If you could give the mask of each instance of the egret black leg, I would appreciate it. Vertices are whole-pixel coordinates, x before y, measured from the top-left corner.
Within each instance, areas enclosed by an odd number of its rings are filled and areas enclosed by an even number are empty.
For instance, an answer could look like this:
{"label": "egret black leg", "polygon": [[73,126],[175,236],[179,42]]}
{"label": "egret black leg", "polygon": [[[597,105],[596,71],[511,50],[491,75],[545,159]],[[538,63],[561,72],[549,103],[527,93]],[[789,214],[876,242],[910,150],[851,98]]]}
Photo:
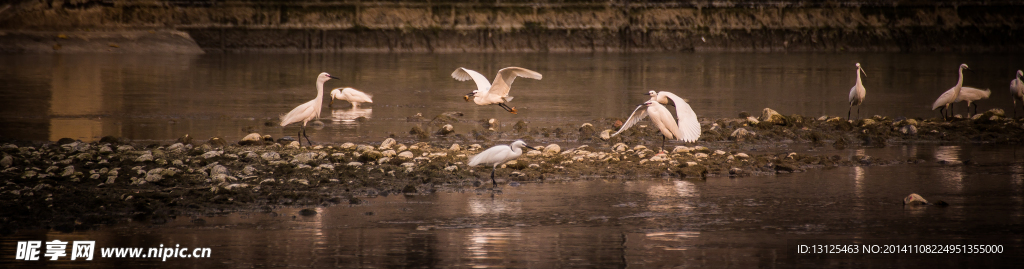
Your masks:
{"label": "egret black leg", "polygon": [[495,189],[497,184],[496,185],[495,175],[496,167],[495,165],[492,169],[491,177],[492,181],[492,185]]}
{"label": "egret black leg", "polygon": [[665,143],[667,139],[667,137],[663,135],[663,141],[661,149],[663,151],[665,151]]}
{"label": "egret black leg", "polygon": [[[304,137],[307,139],[307,143],[311,146],[312,146],[312,142],[311,141],[306,134],[305,128],[303,126],[302,133],[303,137]],[[300,144],[301,146],[301,142],[300,140]]]}
{"label": "egret black leg", "polygon": [[852,106],[851,106],[848,111],[848,115],[847,119],[850,120],[850,118],[852,111]]}
{"label": "egret black leg", "polygon": [[298,130],[296,137],[300,143],[301,146],[301,141],[302,137],[301,135],[303,130],[305,129],[303,128],[302,130],[301,128],[299,132]]}
{"label": "egret black leg", "polygon": [[858,119],[860,119],[860,114],[859,116],[860,110],[860,106],[858,106]]}

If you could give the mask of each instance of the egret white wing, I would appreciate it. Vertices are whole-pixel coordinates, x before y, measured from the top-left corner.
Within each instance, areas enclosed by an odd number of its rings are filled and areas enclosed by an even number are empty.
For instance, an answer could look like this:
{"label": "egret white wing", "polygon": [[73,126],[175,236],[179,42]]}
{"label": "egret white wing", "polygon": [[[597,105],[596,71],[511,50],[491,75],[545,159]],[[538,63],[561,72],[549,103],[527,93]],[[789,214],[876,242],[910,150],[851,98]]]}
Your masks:
{"label": "egret white wing", "polygon": [[459,67],[450,75],[455,79],[460,81],[464,81],[472,79],[476,84],[478,88],[478,94],[484,94],[488,92],[491,87],[491,83],[481,74],[473,70],[470,70],[463,67]]}
{"label": "egret white wing", "polygon": [[646,109],[641,109],[646,105],[640,105],[635,109],[631,115],[616,133],[612,134],[612,136],[618,135],[620,133],[626,130],[634,125],[639,121],[647,117]]}
{"label": "egret white wing", "polygon": [[953,101],[953,96],[955,93],[955,88],[951,88],[938,97],[936,100],[933,104],[933,110],[946,105],[946,104],[954,102]]}
{"label": "egret white wing", "polygon": [[647,108],[646,110],[652,120],[666,138],[670,136],[674,139],[681,140],[682,134],[680,128],[674,120],[669,110],[659,103],[654,103]]}
{"label": "egret white wing", "polygon": [[1024,82],[1023,82],[1019,79],[1015,79],[1011,81],[1011,85],[1010,86],[1012,95],[1018,97],[1018,98],[1024,96]]}
{"label": "egret white wing", "polygon": [[542,76],[540,73],[520,67],[507,67],[500,70],[496,76],[489,93],[503,97],[508,95],[510,88],[516,77],[521,77],[541,80]]}
{"label": "egret white wing", "polygon": [[678,96],[670,92],[663,91],[664,95],[668,97],[673,103],[676,109],[676,114],[678,121],[678,130],[681,135],[677,139],[687,142],[695,142],[701,136],[701,129],[700,124],[695,113],[685,100]]}
{"label": "egret white wing", "polygon": [[469,158],[468,166],[475,166],[481,164],[494,164],[499,162],[507,158],[512,152],[511,148],[507,145],[500,145],[488,149],[473,156]]}

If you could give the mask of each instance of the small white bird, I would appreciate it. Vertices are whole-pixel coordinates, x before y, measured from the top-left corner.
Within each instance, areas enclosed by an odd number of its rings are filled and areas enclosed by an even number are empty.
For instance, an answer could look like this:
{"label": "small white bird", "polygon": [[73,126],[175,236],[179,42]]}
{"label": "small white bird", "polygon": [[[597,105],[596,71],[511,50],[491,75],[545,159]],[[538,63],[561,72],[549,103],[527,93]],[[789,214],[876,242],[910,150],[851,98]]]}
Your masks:
{"label": "small white bird", "polygon": [[670,92],[664,91],[659,92],[649,91],[648,94],[652,100],[664,105],[672,105],[676,108],[677,126],[681,135],[678,139],[685,142],[694,142],[699,139],[701,132],[700,124],[695,113],[684,99]]}
{"label": "small white bird", "polygon": [[848,111],[848,119],[850,119],[850,114],[854,106],[858,106],[858,119],[860,107],[859,106],[863,101],[866,95],[866,91],[862,83],[861,76],[862,72],[866,77],[866,72],[864,72],[860,64],[861,63],[856,63],[857,71],[857,77],[855,85],[850,89],[849,98],[850,108]]}
{"label": "small white bird", "polygon": [[[682,134],[676,122],[672,116],[670,111],[658,102],[653,100],[650,100],[638,106],[627,120],[617,132],[612,135],[612,137],[631,127],[641,120],[649,116],[651,117],[651,121],[657,126],[663,135],[663,141],[662,148],[664,148],[665,140],[670,139],[680,139],[681,141]],[[640,109],[646,106],[648,107],[645,109]]]}
{"label": "small white bird", "polygon": [[373,103],[372,99],[372,95],[370,95],[350,87],[345,87],[343,88],[338,88],[331,90],[331,96],[332,100],[329,104],[329,107],[333,107],[334,100],[345,100],[351,102],[354,108],[358,108],[359,103]]}
{"label": "small white bird", "polygon": [[[971,117],[970,109],[973,102],[983,99],[989,98],[991,91],[988,89],[983,90],[971,87],[963,86],[960,94],[956,100],[956,102],[967,101],[968,114],[967,112],[968,117]],[[974,103],[975,113],[977,113],[977,105],[978,104]]]}
{"label": "small white bird", "polygon": [[470,95],[474,97],[474,102],[479,105],[487,105],[496,104],[512,114],[517,114],[516,107],[509,107],[506,103],[511,101],[514,97],[508,95],[511,86],[516,77],[522,77],[541,80],[542,76],[540,73],[520,67],[507,67],[499,70],[492,84],[482,75],[475,71],[460,67],[455,70],[451,75],[455,79],[461,81],[466,81],[472,79],[477,85],[477,89],[463,97],[468,103]]}
{"label": "small white bird", "polygon": [[956,101],[960,94],[963,82],[963,70],[970,70],[967,64],[964,63],[959,66],[959,77],[958,81],[954,87],[948,90],[941,95],[936,100],[933,104],[933,110],[940,107],[944,108],[939,112],[942,114],[944,120],[947,119],[946,115],[944,111],[949,109],[950,105]]}
{"label": "small white bird", "polygon": [[[325,82],[331,79],[338,79],[325,72],[319,74],[316,84],[317,94],[316,98],[298,106],[286,114],[280,117],[281,121],[280,126],[284,127],[289,124],[301,121],[303,125],[300,134],[307,139],[307,142],[312,146],[311,142],[306,134],[305,129],[306,124],[311,120],[320,118],[319,117],[322,105],[323,93],[323,87]],[[301,137],[300,140],[301,145]]]}
{"label": "small white bird", "polygon": [[517,140],[508,145],[500,145],[492,147],[480,153],[469,158],[468,166],[475,166],[481,164],[490,164],[493,166],[491,176],[493,186],[495,186],[496,188],[495,173],[497,166],[520,157],[523,153],[522,148],[536,149],[527,145],[526,143],[521,140]]}
{"label": "small white bird", "polygon": [[1016,102],[1019,98],[1022,102],[1024,105],[1024,81],[1021,80],[1021,77],[1024,76],[1024,71],[1018,70],[1016,73],[1016,78],[1011,81],[1010,87],[1011,95],[1013,102],[1014,118],[1016,118]]}

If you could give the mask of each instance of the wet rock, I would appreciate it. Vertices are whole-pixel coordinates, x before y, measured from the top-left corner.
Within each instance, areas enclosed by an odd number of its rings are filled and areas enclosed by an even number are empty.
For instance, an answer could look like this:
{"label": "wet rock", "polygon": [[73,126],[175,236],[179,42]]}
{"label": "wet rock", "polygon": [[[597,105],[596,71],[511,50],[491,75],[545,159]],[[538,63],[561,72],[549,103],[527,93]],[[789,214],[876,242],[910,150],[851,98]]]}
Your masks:
{"label": "wet rock", "polygon": [[279,153],[273,151],[269,151],[267,152],[266,152],[260,156],[263,160],[268,161],[276,161],[281,159]]}
{"label": "wet rock", "polygon": [[218,137],[212,137],[208,142],[209,145],[215,148],[222,148],[227,145],[227,141],[225,139]]}
{"label": "wet rock", "polygon": [[350,162],[346,164],[348,165],[347,166],[355,167],[359,167],[363,165],[363,163],[361,162]]}
{"label": "wet rock", "polygon": [[304,153],[298,154],[294,156],[291,162],[294,163],[298,163],[303,164],[312,162],[316,160],[318,155],[319,154],[317,154],[313,152],[308,152]]}
{"label": "wet rock", "polygon": [[628,150],[628,146],[624,143],[618,143],[612,146],[612,150],[616,152],[626,152],[624,151]]}
{"label": "wet rock", "polygon": [[396,140],[392,138],[388,138],[384,140],[378,148],[380,150],[385,150],[390,149],[396,144]]}
{"label": "wet rock", "polygon": [[286,148],[293,149],[297,149],[301,147],[301,143],[297,141],[291,141],[286,147]]}
{"label": "wet rock", "polygon": [[799,168],[795,165],[787,163],[777,163],[779,164],[775,164],[774,169],[777,171],[794,172],[799,170]]}
{"label": "wet rock", "polygon": [[401,159],[406,160],[410,160],[414,158],[415,157],[413,153],[409,151],[403,151],[399,153],[398,154],[397,156]]}
{"label": "wet rock", "polygon": [[254,175],[256,174],[258,170],[254,167],[250,165],[248,165],[242,169],[242,173],[245,175],[249,176]]}
{"label": "wet rock", "polygon": [[74,166],[66,166],[61,175],[61,177],[70,177],[70,176],[74,175],[75,171]]}
{"label": "wet rock", "polygon": [[263,138],[260,134],[256,133],[250,133],[241,139],[238,144],[243,146],[248,145],[259,145],[263,143]]}
{"label": "wet rock", "polygon": [[749,116],[745,118],[746,122],[750,125],[756,125],[760,123],[760,122],[758,119],[751,116]]}
{"label": "wet rock", "polygon": [[9,155],[5,155],[1,160],[0,158],[0,166],[4,167],[5,168],[10,167],[13,163],[13,157]]}
{"label": "wet rock", "polygon": [[694,154],[695,159],[696,158],[703,159],[708,157],[710,156],[706,153],[701,152]]}
{"label": "wet rock", "polygon": [[734,155],[734,156],[739,159],[747,159],[751,157],[748,154],[744,153],[738,153]]}
{"label": "wet rock", "polygon": [[913,125],[908,124],[900,128],[899,131],[904,134],[911,135],[916,135],[918,131],[917,132],[917,128]]}
{"label": "wet rock", "polygon": [[579,129],[580,137],[580,139],[587,139],[593,137],[596,132],[596,130],[592,124],[588,123],[583,123]]}
{"label": "wet rock", "polygon": [[751,132],[744,128],[739,128],[734,131],[729,136],[730,140],[739,141],[740,141],[744,140],[749,137],[752,137],[756,134],[753,132]]}
{"label": "wet rock", "polygon": [[729,169],[729,172],[730,176],[745,176],[750,175],[750,173],[740,168],[734,167],[733,167]]}
{"label": "wet rock", "polygon": [[223,153],[223,151],[210,151],[201,155],[200,157],[205,159],[209,159],[221,156]]}
{"label": "wet rock", "polygon": [[545,146],[543,150],[543,155],[548,157],[558,155],[561,151],[561,147],[557,144],[550,144],[546,146]]}
{"label": "wet rock", "polygon": [[444,136],[450,135],[450,134],[454,133],[454,127],[450,124],[446,124],[440,128],[437,133],[437,135]]}
{"label": "wet rock", "polygon": [[307,209],[309,208],[300,210],[299,214],[302,216],[313,216],[317,215],[317,211],[313,209]]}
{"label": "wet rock", "polygon": [[705,166],[694,163],[690,164],[688,163],[685,167],[681,167],[676,170],[682,177],[688,177],[705,178],[708,170]]}
{"label": "wet rock", "polygon": [[459,151],[461,150],[461,146],[458,144],[452,144],[452,146],[447,150],[452,151]]}
{"label": "wet rock", "polygon": [[348,142],[341,144],[339,148],[343,150],[350,151],[357,149],[357,147],[354,143]]}
{"label": "wet rock", "polygon": [[779,125],[785,125],[785,120],[784,116],[773,110],[769,108],[765,108],[762,112],[761,116],[758,120],[772,124]]}
{"label": "wet rock", "polygon": [[514,126],[513,124],[513,131],[515,132],[522,133],[527,132],[530,130],[529,129],[526,122],[522,120],[518,120]]}
{"label": "wet rock", "polygon": [[715,155],[724,155],[727,153],[724,151],[720,150],[716,150],[712,153]]}
{"label": "wet rock", "polygon": [[395,150],[390,150],[390,149],[381,152],[385,158],[388,158],[396,156],[397,154]]}
{"label": "wet rock", "polygon": [[123,152],[130,151],[134,150],[134,147],[130,145],[120,145],[122,146],[118,146],[117,149],[118,152]]}
{"label": "wet rock", "polygon": [[153,161],[154,159],[154,158],[151,152],[149,150],[142,155],[135,159],[135,162],[144,162]]}
{"label": "wet rock", "polygon": [[863,128],[867,128],[872,126],[876,124],[877,123],[875,120],[871,119],[862,119],[861,121],[860,119],[858,126]]}
{"label": "wet rock", "polygon": [[906,205],[924,205],[928,204],[928,201],[926,200],[921,196],[915,193],[911,193],[911,194],[904,198],[903,200],[903,204]]}
{"label": "wet rock", "polygon": [[166,170],[162,168],[156,168],[147,172],[146,176],[144,180],[147,182],[158,182],[162,180],[163,179],[163,175],[161,174]]}
{"label": "wet rock", "polygon": [[458,170],[458,167],[453,165],[452,166],[448,166],[444,168],[444,170],[449,172],[453,172]]}
{"label": "wet rock", "polygon": [[613,130],[607,129],[603,131],[602,131],[599,136],[601,139],[606,141],[610,139],[611,139],[611,135],[613,132]]}
{"label": "wet rock", "polygon": [[371,151],[375,150],[374,147],[366,145],[359,145],[358,147],[357,145],[356,151],[361,154]]}
{"label": "wet rock", "polygon": [[[168,147],[167,150],[171,152],[176,152],[178,153],[183,152],[187,150],[184,144],[180,143],[175,143]],[[101,153],[105,152],[104,151],[101,147]]]}
{"label": "wet rock", "polygon": [[631,149],[635,152],[639,152],[645,150],[647,150],[647,147],[643,145],[638,145]]}
{"label": "wet rock", "polygon": [[429,138],[429,137],[428,133],[418,126],[414,126],[409,132],[409,134],[421,140]]}
{"label": "wet rock", "polygon": [[692,149],[688,147],[684,146],[676,146],[672,151],[672,153],[688,153],[692,151]]}
{"label": "wet rock", "polygon": [[382,153],[378,151],[372,150],[360,155],[358,158],[361,162],[367,163],[374,162],[384,157],[383,153]]}

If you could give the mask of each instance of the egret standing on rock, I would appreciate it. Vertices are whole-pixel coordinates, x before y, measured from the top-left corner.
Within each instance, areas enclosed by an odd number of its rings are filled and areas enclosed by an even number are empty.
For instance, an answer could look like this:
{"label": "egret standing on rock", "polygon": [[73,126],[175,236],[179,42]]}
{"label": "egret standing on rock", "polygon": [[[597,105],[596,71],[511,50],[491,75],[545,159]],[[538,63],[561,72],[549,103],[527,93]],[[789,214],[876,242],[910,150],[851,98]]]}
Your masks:
{"label": "egret standing on rock", "polygon": [[701,132],[700,124],[695,113],[684,99],[670,92],[664,91],[659,92],[649,91],[648,94],[652,100],[664,105],[672,105],[676,108],[676,116],[678,119],[677,125],[680,135],[677,139],[687,142],[694,142],[699,139]]}
{"label": "egret standing on rock", "polygon": [[463,97],[468,103],[470,95],[474,97],[473,101],[479,105],[485,105],[496,104],[512,114],[517,114],[516,107],[509,107],[506,103],[511,101],[514,97],[508,95],[511,86],[516,77],[522,77],[541,80],[542,76],[540,73],[520,67],[507,67],[498,71],[493,83],[489,83],[485,77],[479,73],[475,71],[460,67],[455,70],[450,76],[460,81],[464,81],[472,79],[477,85],[477,89]]}
{"label": "egret standing on rock", "polygon": [[[956,102],[967,101],[968,114],[967,112],[968,117],[971,117],[970,109],[973,102],[983,99],[989,98],[991,91],[988,89],[983,90],[971,87],[963,86],[959,95]],[[975,113],[977,113],[977,104],[973,103],[975,109]]]}
{"label": "egret standing on rock", "polygon": [[373,103],[371,95],[365,93],[349,87],[345,87],[343,88],[336,88],[331,91],[331,97],[332,99],[328,107],[332,107],[335,99],[348,101],[353,104],[353,108],[358,108],[359,103]]}
{"label": "egret standing on rock", "polygon": [[[281,121],[280,126],[284,127],[289,124],[301,121],[303,125],[300,134],[307,139],[307,142],[312,146],[311,142],[306,134],[305,127],[309,120],[318,119],[321,111],[323,95],[323,87],[325,82],[331,79],[338,79],[325,72],[319,74],[316,84],[317,94],[316,98],[296,107],[288,113],[280,117]],[[299,141],[301,145],[301,136]]]}
{"label": "egret standing on rock", "polygon": [[[663,139],[662,150],[664,147],[666,139],[680,139],[681,141],[682,134],[676,122],[672,116],[670,111],[658,102],[654,100],[650,100],[638,106],[627,120],[617,132],[611,135],[614,136],[633,126],[639,121],[649,116],[651,117],[651,121],[657,126],[663,135]],[[646,106],[648,107],[645,109],[640,109]]]}
{"label": "egret standing on rock", "polygon": [[1021,80],[1021,77],[1024,76],[1024,71],[1018,70],[1016,73],[1016,78],[1011,81],[1010,87],[1011,95],[1013,102],[1014,118],[1016,118],[1016,102],[1019,98],[1022,102],[1024,105],[1024,81]]}
{"label": "egret standing on rock", "polygon": [[857,77],[855,85],[851,89],[849,95],[849,100],[850,108],[848,111],[848,121],[850,118],[850,114],[854,106],[858,106],[858,119],[860,107],[859,106],[863,101],[866,95],[866,91],[862,83],[861,76],[862,72],[866,77],[866,72],[864,72],[860,64],[861,63],[856,63],[857,71]]}
{"label": "egret standing on rock", "polygon": [[475,166],[481,164],[493,164],[491,176],[493,186],[497,186],[495,179],[495,173],[497,166],[504,164],[519,157],[523,154],[522,148],[536,149],[527,145],[526,143],[521,140],[517,140],[508,145],[501,145],[492,147],[480,153],[469,158],[468,166]]}
{"label": "egret standing on rock", "polygon": [[939,111],[942,115],[944,120],[947,119],[946,115],[944,111],[949,109],[951,104],[955,102],[959,96],[962,88],[963,80],[963,72],[965,69],[970,70],[967,64],[964,63],[959,66],[959,77],[958,81],[954,87],[950,89],[945,92],[934,102],[933,107],[933,111],[937,108],[944,107]]}

